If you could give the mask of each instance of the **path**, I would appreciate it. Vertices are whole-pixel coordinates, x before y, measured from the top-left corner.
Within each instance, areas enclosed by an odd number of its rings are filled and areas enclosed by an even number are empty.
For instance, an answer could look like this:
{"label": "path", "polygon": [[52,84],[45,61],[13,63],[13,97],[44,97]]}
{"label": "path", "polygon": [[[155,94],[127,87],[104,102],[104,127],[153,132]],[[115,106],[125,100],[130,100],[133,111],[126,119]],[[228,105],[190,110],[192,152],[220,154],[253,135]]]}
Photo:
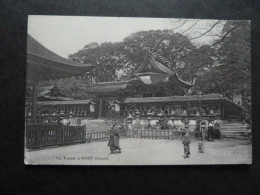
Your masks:
{"label": "path", "polygon": [[101,142],[87,143],[67,146],[31,151],[26,151],[26,161],[30,164],[59,164],[82,165],[172,165],[195,164],[250,164],[252,157],[252,149],[251,142],[236,140],[217,140],[214,142],[205,142],[205,153],[198,153],[198,142],[194,140],[191,144],[191,154],[190,158],[184,159],[183,156],[183,146],[180,140],[162,140],[140,139],[128,138],[120,140],[120,145],[122,149],[122,153],[116,154],[109,154],[109,147],[107,146],[107,142]]}

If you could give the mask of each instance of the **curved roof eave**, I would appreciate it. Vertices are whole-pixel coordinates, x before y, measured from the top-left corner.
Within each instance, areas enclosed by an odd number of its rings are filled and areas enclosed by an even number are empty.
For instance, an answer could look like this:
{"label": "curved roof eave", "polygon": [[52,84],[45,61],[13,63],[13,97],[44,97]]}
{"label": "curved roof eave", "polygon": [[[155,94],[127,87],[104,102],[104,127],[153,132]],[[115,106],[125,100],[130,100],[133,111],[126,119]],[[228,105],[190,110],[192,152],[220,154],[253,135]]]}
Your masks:
{"label": "curved roof eave", "polygon": [[[57,71],[57,69],[61,69],[63,70],[59,72],[59,76],[56,78],[64,77],[74,76],[76,71],[78,73],[91,70],[96,66],[88,64],[83,64],[73,61],[64,58],[58,55],[46,48],[36,40],[30,35],[28,33],[27,40],[27,73],[31,73],[28,75],[33,75],[36,69],[39,69],[44,68],[44,70],[42,71],[38,71],[36,72],[41,72],[41,74],[37,76],[42,77],[35,80],[35,79],[34,75],[32,78],[25,78],[28,80],[33,83],[33,82],[37,82],[36,80],[44,80],[49,78],[48,74],[53,71]],[[51,78],[51,79],[55,79],[55,78]]]}
{"label": "curved roof eave", "polygon": [[190,87],[194,86],[195,84],[195,83],[196,80],[194,78],[192,83],[190,83],[186,81],[185,81],[179,77],[177,73],[175,73],[176,76],[179,81],[184,84]]}

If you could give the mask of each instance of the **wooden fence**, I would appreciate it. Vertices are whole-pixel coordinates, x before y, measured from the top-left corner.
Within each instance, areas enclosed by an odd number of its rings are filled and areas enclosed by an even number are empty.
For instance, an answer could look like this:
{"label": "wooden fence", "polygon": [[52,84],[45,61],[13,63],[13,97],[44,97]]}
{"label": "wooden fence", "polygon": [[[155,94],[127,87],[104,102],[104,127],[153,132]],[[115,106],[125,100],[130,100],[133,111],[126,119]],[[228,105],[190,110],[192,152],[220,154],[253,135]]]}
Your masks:
{"label": "wooden fence", "polygon": [[[185,135],[185,131],[177,131],[174,129],[160,130],[162,129],[131,129],[133,130],[128,130],[127,137],[133,138],[150,139],[172,139],[170,140],[176,139],[180,139]],[[191,131],[190,133],[189,131],[189,138],[193,139],[194,138],[198,137],[198,136],[195,131]]]}
{"label": "wooden fence", "polygon": [[85,127],[81,126],[61,126],[56,124],[52,125],[42,124],[32,124],[26,126],[26,148],[30,149],[44,147],[48,146],[63,145],[75,143],[82,143],[86,142],[86,131]]}
{"label": "wooden fence", "polygon": [[[107,130],[103,131],[97,131],[91,130],[93,131],[88,131],[86,134],[86,138],[87,142],[98,141],[105,141],[109,140],[110,134],[111,133]],[[120,133],[120,138],[125,138],[127,137],[126,134],[127,133],[121,132]]]}
{"label": "wooden fence", "polygon": [[[103,131],[86,131],[85,126],[62,126],[55,124],[31,124],[26,126],[26,148],[31,149],[50,146],[63,145],[77,143],[93,142],[100,141],[108,141],[110,136],[109,130]],[[185,131],[176,131],[176,129],[169,129],[165,130],[155,129],[132,129],[125,132],[120,132],[120,138],[130,138],[153,139],[171,139],[169,140],[177,139],[181,139],[185,133]],[[189,132],[189,136],[191,139],[196,137],[196,132]]]}

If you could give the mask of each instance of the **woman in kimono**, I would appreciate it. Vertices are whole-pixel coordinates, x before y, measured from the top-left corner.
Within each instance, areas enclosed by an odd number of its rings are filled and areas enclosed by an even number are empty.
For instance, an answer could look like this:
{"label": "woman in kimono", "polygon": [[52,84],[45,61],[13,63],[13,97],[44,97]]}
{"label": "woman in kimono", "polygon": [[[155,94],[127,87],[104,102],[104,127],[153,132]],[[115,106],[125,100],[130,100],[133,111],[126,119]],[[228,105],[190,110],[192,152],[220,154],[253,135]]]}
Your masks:
{"label": "woman in kimono", "polygon": [[119,150],[120,153],[121,151],[121,149],[119,145],[119,141],[120,125],[115,121],[113,121],[114,124],[112,126],[110,130],[110,137],[108,145],[110,148],[111,153],[112,153],[117,150]]}
{"label": "woman in kimono", "polygon": [[184,146],[184,158],[188,158],[190,154],[190,143],[191,143],[189,139],[188,134],[186,134],[183,138],[183,142],[182,142]]}
{"label": "woman in kimono", "polygon": [[110,136],[109,140],[108,145],[110,148],[111,153],[113,153],[115,150],[114,139],[114,135],[110,134]]}

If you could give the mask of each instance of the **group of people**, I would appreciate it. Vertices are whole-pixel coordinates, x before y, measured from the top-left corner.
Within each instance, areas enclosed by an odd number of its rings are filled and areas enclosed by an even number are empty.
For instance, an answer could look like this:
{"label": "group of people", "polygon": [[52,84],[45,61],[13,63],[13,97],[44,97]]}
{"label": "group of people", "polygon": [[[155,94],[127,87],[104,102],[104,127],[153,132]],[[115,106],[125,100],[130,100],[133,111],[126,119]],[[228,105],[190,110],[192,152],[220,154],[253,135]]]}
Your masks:
{"label": "group of people", "polygon": [[207,139],[209,141],[214,141],[215,138],[219,138],[220,136],[220,124],[217,120],[209,119],[210,120],[205,121],[207,120],[200,121],[200,120],[197,121],[196,130],[198,133],[198,137],[203,139]]}
{"label": "group of people", "polygon": [[[211,140],[214,141],[215,134],[215,130],[214,126],[215,124],[213,120],[209,120],[207,121],[200,121],[199,128],[199,137],[198,148],[198,152],[203,153],[204,153],[204,140],[206,137],[209,142]],[[109,140],[108,145],[112,154],[116,152],[120,153],[121,151],[121,149],[119,145],[120,132],[122,132],[122,125],[116,121],[113,121],[113,123],[110,129],[110,136]],[[182,142],[184,146],[184,158],[188,158],[190,155],[190,144],[191,142],[189,138],[189,130],[188,123],[185,123],[185,130]],[[206,126],[207,128],[207,136],[206,133]]]}
{"label": "group of people", "polygon": [[[191,142],[189,138],[188,133],[186,133],[183,137],[182,141],[184,148],[184,158],[188,158],[189,157],[191,153],[190,152],[190,144]],[[200,153],[204,153],[204,145],[203,138],[201,137],[199,138],[198,147],[198,152]]]}
{"label": "group of people", "polygon": [[[218,125],[219,125],[218,121],[215,121],[211,119],[207,120],[209,121],[202,121],[198,120],[197,123],[197,128],[199,141],[198,144],[198,152],[203,153],[204,153],[204,139],[206,139],[209,141],[214,141],[214,139],[217,135],[218,137],[219,130]],[[191,141],[189,139],[188,132],[188,123],[185,123],[185,128],[186,130],[184,134],[182,142],[184,146],[184,158],[188,158],[190,155],[190,145]]]}

